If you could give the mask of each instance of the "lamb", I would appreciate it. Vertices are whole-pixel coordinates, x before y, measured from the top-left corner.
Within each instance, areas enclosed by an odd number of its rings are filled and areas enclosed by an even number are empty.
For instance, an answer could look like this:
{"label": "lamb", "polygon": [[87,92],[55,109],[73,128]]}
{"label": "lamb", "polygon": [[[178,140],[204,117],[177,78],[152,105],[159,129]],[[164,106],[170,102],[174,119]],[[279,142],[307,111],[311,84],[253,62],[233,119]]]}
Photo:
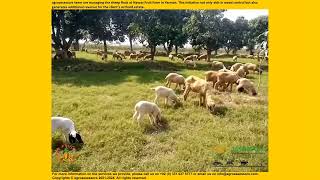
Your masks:
{"label": "lamb", "polygon": [[208,82],[212,82],[213,84],[214,87],[214,83],[215,84],[217,80],[217,76],[218,72],[216,71],[209,71],[205,72],[205,80]]}
{"label": "lamb", "polygon": [[[182,75],[175,73],[169,73],[166,77],[165,79],[168,81],[166,82],[165,86],[170,87],[171,85],[171,83],[176,83],[176,85],[175,89],[176,89],[178,85],[179,87],[179,89],[182,90],[186,87],[185,86],[185,79]],[[182,89],[181,88],[182,85]]]}
{"label": "lamb", "polygon": [[205,59],[203,60],[207,60],[207,56],[208,58],[207,54],[202,54],[204,55],[200,55],[198,58],[198,60]]}
{"label": "lamb", "polygon": [[165,99],[165,105],[167,105],[169,99],[169,104],[173,103],[174,105],[179,104],[180,104],[180,100],[173,90],[169,88],[162,86],[158,86],[154,88],[152,88],[150,89],[155,90],[156,96],[154,101],[157,105],[158,103],[158,98],[161,97]]}
{"label": "lamb", "polygon": [[210,83],[209,83],[204,80],[199,78],[200,77],[193,76],[189,76],[189,77],[185,79],[186,85],[186,86],[185,90],[183,94],[184,98],[184,100],[186,100],[190,91],[194,92],[199,94],[199,106],[207,104],[205,103],[206,99],[206,92],[209,88]]}
{"label": "lamb", "polygon": [[181,54],[177,54],[177,58],[183,60],[184,60],[184,56]]}
{"label": "lamb", "polygon": [[238,57],[237,56],[233,56],[233,58],[232,58],[234,62],[237,62]]}
{"label": "lamb", "polygon": [[241,78],[239,79],[238,79],[236,83],[237,85],[237,87],[236,88],[238,92],[242,92],[250,94],[250,91],[252,95],[255,96],[257,95],[256,89],[254,88],[254,84],[249,80],[245,78]]}
{"label": "lamb", "polygon": [[217,61],[213,61],[212,64],[212,69],[226,69],[226,68],[222,62]]}
{"label": "lamb", "polygon": [[230,93],[232,90],[233,83],[234,85],[240,77],[234,72],[219,72],[217,75],[217,81],[214,86],[214,89],[219,90],[219,87],[223,86],[222,87],[223,89],[221,90],[226,90],[227,87],[230,86]]}
{"label": "lamb", "polygon": [[191,60],[185,60],[184,62],[188,68],[189,66],[195,68],[197,67],[197,66],[195,62]]}
{"label": "lamb", "polygon": [[52,125],[52,136],[56,131],[60,130],[62,131],[65,139],[67,142],[67,138],[66,138],[68,135],[68,142],[72,144],[77,142],[83,144],[83,141],[80,135],[75,129],[74,123],[71,119],[63,117],[51,117]]}
{"label": "lamb", "polygon": [[151,125],[156,125],[154,126],[160,125],[159,123],[161,120],[161,112],[159,107],[154,103],[146,101],[139,101],[135,106],[134,108],[135,112],[133,116],[133,119],[138,121],[138,125],[139,124],[145,114],[148,114],[149,116],[150,121]]}
{"label": "lamb", "polygon": [[168,56],[170,60],[174,60],[174,56],[172,54],[168,54],[170,55]]}
{"label": "lamb", "polygon": [[262,69],[258,68],[259,67],[255,64],[251,63],[246,63],[245,66],[247,67],[248,71],[250,70],[254,72],[258,72],[258,73],[262,74]]}

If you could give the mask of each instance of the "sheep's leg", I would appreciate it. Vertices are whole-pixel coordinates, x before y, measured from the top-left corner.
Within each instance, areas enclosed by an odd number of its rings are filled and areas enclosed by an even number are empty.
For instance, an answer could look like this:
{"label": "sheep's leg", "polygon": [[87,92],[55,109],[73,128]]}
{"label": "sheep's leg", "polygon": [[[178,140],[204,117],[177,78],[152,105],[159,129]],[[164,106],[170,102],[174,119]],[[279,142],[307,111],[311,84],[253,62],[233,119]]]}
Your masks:
{"label": "sheep's leg", "polygon": [[175,91],[178,85],[178,83],[176,83],[175,89]]}
{"label": "sheep's leg", "polygon": [[166,97],[165,100],[165,105],[167,105],[168,99],[168,97]]}
{"label": "sheep's leg", "polygon": [[214,85],[214,89],[218,90],[218,87],[220,83],[218,80]]}
{"label": "sheep's leg", "polygon": [[154,103],[158,104],[158,96],[157,94],[154,100]]}
{"label": "sheep's leg", "polygon": [[150,113],[149,116],[150,124],[152,125],[156,124],[153,122],[155,121],[152,115]]}
{"label": "sheep's leg", "polygon": [[187,86],[183,94],[184,98],[185,102],[187,98],[190,91],[190,87],[188,86]]}
{"label": "sheep's leg", "polygon": [[167,88],[169,84],[169,83],[168,79],[165,85]]}
{"label": "sheep's leg", "polygon": [[138,114],[138,112],[136,110],[133,116],[133,120],[135,120],[137,118]]}

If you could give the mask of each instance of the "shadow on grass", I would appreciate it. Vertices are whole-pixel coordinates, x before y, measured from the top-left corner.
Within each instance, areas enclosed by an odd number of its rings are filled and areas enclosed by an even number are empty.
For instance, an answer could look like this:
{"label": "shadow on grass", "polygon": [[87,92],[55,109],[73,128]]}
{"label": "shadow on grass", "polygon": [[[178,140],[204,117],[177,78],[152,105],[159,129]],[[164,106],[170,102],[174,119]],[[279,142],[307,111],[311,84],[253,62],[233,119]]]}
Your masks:
{"label": "shadow on grass", "polygon": [[143,133],[148,134],[156,134],[162,132],[163,132],[169,129],[169,125],[167,120],[166,118],[162,116],[160,122],[159,121],[157,126],[153,126],[149,124],[146,126],[145,127]]}
{"label": "shadow on grass", "polygon": [[228,108],[226,106],[222,105],[217,105],[213,108],[215,109],[210,113],[217,116],[224,117],[226,114],[228,110]]}

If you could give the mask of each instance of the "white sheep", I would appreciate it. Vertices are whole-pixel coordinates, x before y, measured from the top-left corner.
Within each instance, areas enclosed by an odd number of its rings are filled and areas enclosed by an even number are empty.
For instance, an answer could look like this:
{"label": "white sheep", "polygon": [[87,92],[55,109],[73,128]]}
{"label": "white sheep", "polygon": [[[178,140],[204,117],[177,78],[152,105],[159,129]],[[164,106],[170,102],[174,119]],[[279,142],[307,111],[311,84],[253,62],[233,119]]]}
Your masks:
{"label": "white sheep", "polygon": [[234,62],[237,62],[238,57],[237,56],[233,56],[233,58],[232,58]]}
{"label": "white sheep", "polygon": [[172,54],[168,54],[170,55],[168,56],[170,60],[174,60],[174,56]]}
{"label": "white sheep", "polygon": [[139,101],[135,106],[134,111],[135,109],[135,112],[133,116],[133,119],[138,121],[138,125],[143,118],[145,114],[148,114],[149,116],[150,121],[151,125],[156,125],[154,126],[160,125],[159,123],[161,120],[161,112],[159,107],[154,103],[146,101]]}
{"label": "white sheep", "polygon": [[241,63],[236,63],[232,65],[230,69],[231,71],[236,72],[240,67],[240,66],[244,65]]}
{"label": "white sheep", "polygon": [[160,98],[164,98],[165,100],[165,105],[167,105],[169,99],[169,103],[180,104],[181,101],[180,101],[178,97],[175,93],[174,90],[171,89],[163,86],[158,86],[154,88],[150,88],[155,91],[156,96],[154,100],[155,103],[158,104],[158,99]]}
{"label": "white sheep", "polygon": [[[179,87],[179,89],[182,90],[185,88],[185,79],[182,75],[175,73],[170,73],[166,76],[165,80],[166,78],[167,81],[165,86],[170,87],[171,85],[171,83],[176,83],[176,85],[175,89],[176,89],[178,85]],[[182,89],[181,87],[182,85]]]}
{"label": "white sheep", "polygon": [[190,66],[192,66],[194,68],[198,67],[197,66],[195,62],[196,61],[188,60],[184,60],[184,64],[185,63],[187,67]]}
{"label": "white sheep", "polygon": [[74,143],[78,142],[79,143],[83,143],[82,139],[80,135],[76,130],[74,124],[74,123],[71,119],[63,117],[51,117],[52,125],[52,136],[57,130],[61,130],[63,133],[65,139],[67,142],[67,138],[66,138],[68,135],[68,139],[70,143]]}

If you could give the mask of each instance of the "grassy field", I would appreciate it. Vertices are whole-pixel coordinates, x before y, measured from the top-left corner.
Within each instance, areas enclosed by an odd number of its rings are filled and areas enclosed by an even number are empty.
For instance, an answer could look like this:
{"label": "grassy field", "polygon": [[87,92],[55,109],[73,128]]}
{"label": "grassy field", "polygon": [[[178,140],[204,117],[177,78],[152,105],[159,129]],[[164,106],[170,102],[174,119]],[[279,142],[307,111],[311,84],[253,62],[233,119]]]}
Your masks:
{"label": "grassy field", "polygon": [[[73,119],[84,140],[85,144],[80,150],[68,152],[74,157],[72,161],[58,161],[56,149],[59,138],[58,134],[53,138],[52,171],[268,171],[268,129],[267,125],[268,113],[268,76],[267,65],[262,66],[265,70],[261,77],[261,82],[257,98],[235,92],[229,93],[218,93],[214,95],[215,101],[219,103],[222,108],[219,114],[213,115],[203,107],[197,106],[198,97],[191,92],[187,101],[180,108],[165,107],[162,100],[159,106],[162,110],[164,128],[155,128],[151,126],[146,115],[140,126],[132,119],[134,105],[141,100],[153,101],[155,95],[151,88],[165,83],[164,77],[170,72],[177,72],[185,76],[192,75],[203,77],[203,73],[211,67],[205,62],[201,61],[197,69],[187,68],[179,61],[170,61],[165,57],[156,57],[154,62],[139,62],[127,60],[120,62],[110,59],[106,62],[101,61],[93,54],[77,52],[77,61],[53,62],[52,79],[52,115],[60,115]],[[64,69],[80,65],[94,67],[89,71],[65,71]],[[250,74],[248,78],[258,85],[258,74]],[[223,62],[228,66],[233,64],[231,58],[217,59]],[[253,62],[257,64],[257,60],[239,58],[239,62]],[[242,167],[224,167],[229,160],[234,160],[234,166]],[[256,154],[251,153],[235,154],[240,150],[247,152],[261,152]],[[213,162],[220,161],[223,165],[217,167]],[[239,161],[248,161],[247,165],[241,166]],[[183,92],[177,92],[180,96]]]}

